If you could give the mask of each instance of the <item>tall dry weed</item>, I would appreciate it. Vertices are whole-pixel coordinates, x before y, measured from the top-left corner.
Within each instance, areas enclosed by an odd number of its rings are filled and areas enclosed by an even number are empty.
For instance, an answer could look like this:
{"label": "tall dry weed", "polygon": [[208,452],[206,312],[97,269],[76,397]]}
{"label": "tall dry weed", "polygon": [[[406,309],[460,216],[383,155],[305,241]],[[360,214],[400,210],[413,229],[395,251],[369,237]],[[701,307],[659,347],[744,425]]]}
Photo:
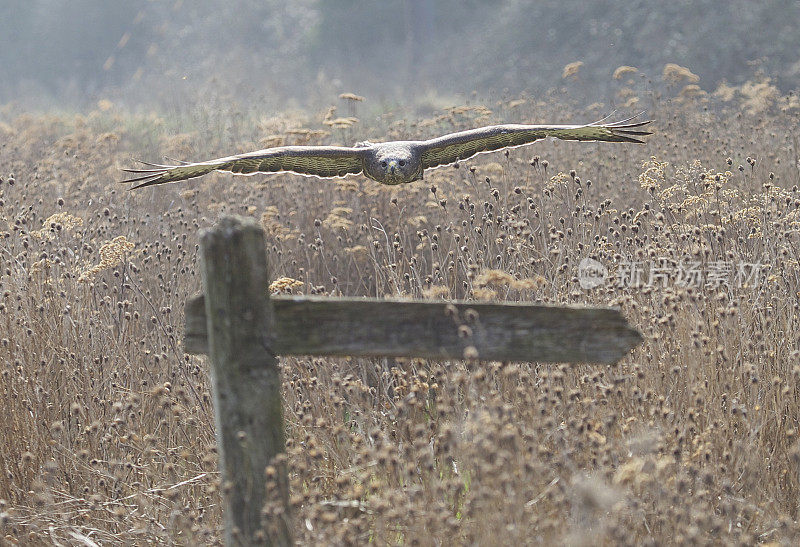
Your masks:
{"label": "tall dry weed", "polygon": [[[234,152],[269,135],[280,142],[343,142],[349,132],[373,140],[429,136],[494,120],[568,121],[599,118],[601,104],[582,112],[563,100],[532,99],[447,109],[423,120],[394,111],[331,126],[324,112],[251,119],[211,112],[180,120],[125,113],[113,106],[81,116],[28,115],[2,121],[0,204],[0,536],[13,543],[212,543],[220,541],[219,483],[206,361],[182,354],[183,302],[199,289],[197,232],[225,213],[249,214],[263,221],[274,289],[312,294],[496,299],[565,304],[618,305],[646,337],[642,345],[615,367],[496,363],[297,358],[282,359],[294,533],[301,543],[407,544],[586,543],[620,544],[797,542],[798,536],[800,379],[798,245],[800,199],[796,141],[798,109],[753,85],[723,96],[689,94],[675,100],[625,92],[657,120],[655,136],[643,147],[553,143],[484,156],[426,174],[426,180],[391,189],[364,180],[320,181],[287,175],[246,179],[224,175],[132,193],[113,183],[131,155],[154,159],[162,148],[197,157]],[[580,286],[577,267],[583,258],[598,260],[610,271],[608,283],[588,291]],[[270,503],[264,510],[266,528],[281,512]]]}

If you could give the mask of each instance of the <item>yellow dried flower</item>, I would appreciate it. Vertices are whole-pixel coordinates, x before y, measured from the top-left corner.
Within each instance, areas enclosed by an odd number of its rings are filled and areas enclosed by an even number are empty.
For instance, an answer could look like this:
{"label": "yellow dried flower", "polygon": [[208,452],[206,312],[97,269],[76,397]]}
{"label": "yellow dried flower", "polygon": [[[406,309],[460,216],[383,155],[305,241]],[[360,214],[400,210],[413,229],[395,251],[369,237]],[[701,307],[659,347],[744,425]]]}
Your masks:
{"label": "yellow dried flower", "polygon": [[686,98],[700,98],[708,94],[703,90],[696,84],[687,84],[679,93],[680,96]]}
{"label": "yellow dried flower", "polygon": [[477,300],[492,300],[496,298],[497,294],[494,290],[487,288],[475,288],[473,291],[473,297]]}
{"label": "yellow dried flower", "polygon": [[423,296],[426,298],[431,299],[448,298],[450,295],[450,290],[448,287],[440,285],[434,285],[422,291]]}
{"label": "yellow dried flower", "polygon": [[625,76],[629,74],[634,74],[638,72],[638,68],[631,66],[623,65],[616,68],[614,72],[612,77],[617,80],[621,79]]}
{"label": "yellow dried flower", "polygon": [[664,185],[666,181],[666,176],[665,172],[668,165],[668,162],[659,162],[654,156],[644,162],[642,166],[645,170],[638,177],[640,185],[644,190],[653,191],[660,190]]}
{"label": "yellow dried flower", "polygon": [[772,106],[780,96],[778,88],[772,85],[768,77],[760,82],[746,82],[741,86],[740,91],[745,97],[744,105],[750,114],[756,114],[764,111]]}
{"label": "yellow dried flower", "polygon": [[578,74],[580,69],[584,64],[581,60],[567,64],[563,69],[562,74],[562,79],[572,78],[576,78]]}
{"label": "yellow dried flower", "polygon": [[325,120],[322,122],[326,125],[337,128],[342,128],[349,127],[359,122],[358,118],[352,117],[347,117],[341,118],[334,118],[336,119]]}
{"label": "yellow dried flower", "polygon": [[79,274],[78,282],[89,282],[101,272],[114,267],[124,262],[128,253],[135,248],[135,244],[127,240],[125,236],[116,236],[112,241],[107,241],[101,246],[99,251],[101,259],[99,264],[92,266]]}
{"label": "yellow dried flower", "polygon": [[270,283],[269,288],[269,292],[274,294],[283,293],[291,293],[293,289],[304,286],[304,282],[288,277],[283,276]]}
{"label": "yellow dried flower", "polygon": [[62,233],[66,233],[82,226],[84,222],[82,218],[74,216],[65,212],[60,212],[50,216],[43,222],[43,226],[40,230],[32,231],[31,234],[34,238],[53,240],[59,232],[53,228],[60,225]]}
{"label": "yellow dried flower", "polygon": [[737,88],[729,85],[724,81],[719,84],[713,95],[717,97],[726,102],[732,100],[736,94]]}
{"label": "yellow dried flower", "polygon": [[349,93],[343,93],[339,95],[339,98],[344,100],[348,100],[358,102],[362,102],[366,99],[362,96],[356,95],[357,94],[347,92]]}
{"label": "yellow dried flower", "polygon": [[679,83],[684,81],[690,83],[695,83],[699,82],[699,76],[695,74],[685,67],[672,63],[667,63],[664,68],[662,74],[662,78],[666,81],[673,83]]}
{"label": "yellow dried flower", "polygon": [[343,229],[345,230],[351,227],[354,223],[347,217],[352,213],[352,209],[344,207],[334,207],[322,223],[324,226],[332,230],[339,229]]}
{"label": "yellow dried flower", "polygon": [[504,286],[520,290],[541,288],[546,282],[543,277],[539,276],[535,278],[526,278],[518,280],[508,273],[504,271],[495,269],[491,269],[484,272],[475,279],[475,284],[480,290],[491,285],[499,287]]}

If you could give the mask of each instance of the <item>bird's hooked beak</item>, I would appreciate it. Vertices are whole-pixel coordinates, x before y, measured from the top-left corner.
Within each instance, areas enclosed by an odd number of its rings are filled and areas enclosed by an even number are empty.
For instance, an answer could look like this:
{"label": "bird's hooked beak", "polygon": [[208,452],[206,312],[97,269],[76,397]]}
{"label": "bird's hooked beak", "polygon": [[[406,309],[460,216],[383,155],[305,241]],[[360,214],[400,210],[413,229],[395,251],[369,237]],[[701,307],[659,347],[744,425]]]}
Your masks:
{"label": "bird's hooked beak", "polygon": [[398,165],[398,164],[397,160],[390,160],[388,163],[388,169],[391,174],[394,174],[397,169]]}

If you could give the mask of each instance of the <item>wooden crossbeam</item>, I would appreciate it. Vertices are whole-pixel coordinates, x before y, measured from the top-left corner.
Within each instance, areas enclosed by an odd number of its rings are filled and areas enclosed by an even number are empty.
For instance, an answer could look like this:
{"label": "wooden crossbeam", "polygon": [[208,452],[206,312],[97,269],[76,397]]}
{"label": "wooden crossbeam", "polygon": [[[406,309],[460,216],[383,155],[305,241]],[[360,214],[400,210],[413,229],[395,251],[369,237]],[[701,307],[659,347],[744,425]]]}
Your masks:
{"label": "wooden crossbeam", "polygon": [[[472,345],[480,360],[589,363],[609,364],[617,361],[641,341],[641,335],[629,325],[619,311],[612,308],[562,307],[512,303],[441,302],[410,300],[336,298],[308,296],[272,296],[270,300],[275,321],[271,335],[271,348],[277,355],[312,355],[378,357],[415,357],[435,359],[464,359],[464,349]],[[204,295],[199,295],[187,301],[184,348],[187,353],[203,354],[208,352]]]}

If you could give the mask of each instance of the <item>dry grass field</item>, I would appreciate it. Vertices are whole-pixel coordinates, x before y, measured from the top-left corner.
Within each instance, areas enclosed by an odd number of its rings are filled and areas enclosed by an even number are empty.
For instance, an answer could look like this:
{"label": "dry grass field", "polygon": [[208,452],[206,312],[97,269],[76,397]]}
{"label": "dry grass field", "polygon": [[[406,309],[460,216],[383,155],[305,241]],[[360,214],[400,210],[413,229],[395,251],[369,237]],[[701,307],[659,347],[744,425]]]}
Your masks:
{"label": "dry grass field", "polygon": [[[798,170],[799,102],[761,81],[711,94],[676,83],[668,95],[643,94],[620,85],[620,100],[632,105],[617,115],[646,108],[656,131],[645,146],[552,142],[482,156],[426,174],[426,180],[391,189],[359,177],[324,181],[289,175],[240,177],[217,173],[200,180],[130,192],[117,182],[132,159],[202,159],[274,145],[425,137],[497,121],[584,122],[609,114],[608,104],[579,108],[557,95],[433,109],[426,116],[344,99],[336,111],[292,112],[273,118],[213,101],[169,115],[124,109],[104,100],[90,113],[15,114],[11,107],[0,108],[0,536],[1,544],[212,544],[221,541],[220,493],[207,361],[182,353],[183,302],[199,290],[198,231],[228,213],[254,216],[266,230],[273,291],[313,294],[500,300],[619,306],[646,340],[616,366],[282,358],[294,537],[303,544],[451,545],[458,544],[798,544],[800,485],[800,174]],[[609,268],[610,282],[593,289],[580,288],[577,263],[590,256]],[[632,262],[644,268],[641,286],[616,286]],[[270,504],[264,510],[266,527],[282,515]]]}

